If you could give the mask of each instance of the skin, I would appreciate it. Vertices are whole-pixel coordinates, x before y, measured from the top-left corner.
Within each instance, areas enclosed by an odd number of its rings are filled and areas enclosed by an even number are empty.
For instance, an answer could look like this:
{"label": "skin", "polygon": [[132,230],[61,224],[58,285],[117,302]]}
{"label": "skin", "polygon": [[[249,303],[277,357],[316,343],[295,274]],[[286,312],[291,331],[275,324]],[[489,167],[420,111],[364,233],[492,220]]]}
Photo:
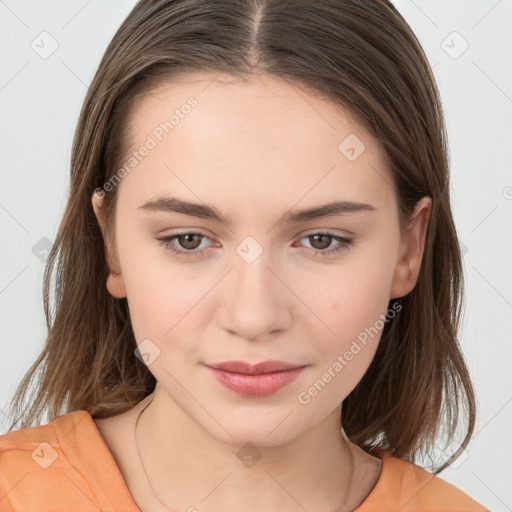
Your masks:
{"label": "skin", "polygon": [[[418,203],[405,238],[400,239],[396,198],[382,148],[348,111],[304,87],[262,74],[245,82],[222,74],[214,80],[205,74],[162,85],[137,101],[130,118],[132,152],[141,146],[152,131],[192,95],[199,104],[123,178],[119,185],[114,237],[104,231],[111,271],[106,287],[115,298],[127,297],[137,344],[148,338],[161,352],[148,367],[158,382],[154,393],[126,413],[95,422],[118,464],[129,489],[140,508],[160,510],[140,465],[134,442],[134,422],[142,407],[155,399],[141,417],[136,438],[149,480],[159,499],[174,510],[231,511],[267,510],[296,511],[299,505],[310,511],[336,510],[347,497],[346,511],[357,507],[371,492],[380,475],[381,461],[348,442],[340,425],[341,403],[362,378],[374,356],[381,335],[374,336],[322,390],[305,405],[296,396],[311,387],[365,329],[375,326],[380,314],[386,314],[389,300],[409,293],[417,282],[431,205],[427,196]],[[204,364],[232,360],[261,361],[272,358],[307,366],[295,381],[268,397],[245,397],[215,382]],[[162,195],[212,205],[232,219],[232,225],[173,212],[144,211],[139,206]],[[295,223],[278,223],[285,213],[340,200],[368,203],[376,209]],[[155,238],[193,231],[207,238],[175,239],[170,245],[184,251],[204,251],[199,256],[181,257],[165,249]],[[310,235],[326,230],[355,240],[353,245],[327,257],[319,253],[340,245],[334,238],[316,241]],[[353,162],[338,150],[339,143],[354,133],[366,147]],[[250,235],[264,251],[250,264],[235,249]],[[257,447],[262,458],[250,468],[242,464],[236,454],[248,441]],[[104,227],[101,199],[94,194],[92,202],[100,227]],[[350,452],[356,460],[352,486],[346,494],[351,472]]]}

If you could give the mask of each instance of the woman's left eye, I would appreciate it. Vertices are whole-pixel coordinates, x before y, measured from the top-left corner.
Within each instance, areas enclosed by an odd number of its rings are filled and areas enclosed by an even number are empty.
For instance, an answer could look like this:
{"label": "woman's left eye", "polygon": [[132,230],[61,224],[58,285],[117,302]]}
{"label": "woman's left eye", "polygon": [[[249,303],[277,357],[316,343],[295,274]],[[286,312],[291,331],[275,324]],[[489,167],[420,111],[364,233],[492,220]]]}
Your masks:
{"label": "woman's left eye", "polygon": [[[320,248],[311,247],[315,253],[315,257],[317,254],[324,255],[328,255],[338,253],[345,249],[347,249],[353,244],[353,239],[340,236],[330,232],[320,232],[318,233],[313,233],[305,236],[304,239],[313,240],[313,243],[318,244]],[[331,246],[332,241],[336,241],[338,244],[328,250],[324,250]]]}
{"label": "woman's left eye", "polygon": [[[202,241],[209,238],[201,233],[191,232],[187,232],[179,234],[158,238],[157,239],[164,248],[180,256],[189,257],[200,256],[205,250],[205,248],[198,250]],[[353,239],[340,236],[330,232],[316,232],[304,236],[299,240],[308,239],[309,242],[320,246],[320,248],[312,247],[310,248],[313,252],[315,256],[318,254],[323,256],[338,253],[345,249],[348,249],[353,244]],[[182,248],[178,248],[172,243],[176,240]],[[330,248],[333,241],[337,242],[334,248]],[[199,245],[197,241],[199,238]]]}

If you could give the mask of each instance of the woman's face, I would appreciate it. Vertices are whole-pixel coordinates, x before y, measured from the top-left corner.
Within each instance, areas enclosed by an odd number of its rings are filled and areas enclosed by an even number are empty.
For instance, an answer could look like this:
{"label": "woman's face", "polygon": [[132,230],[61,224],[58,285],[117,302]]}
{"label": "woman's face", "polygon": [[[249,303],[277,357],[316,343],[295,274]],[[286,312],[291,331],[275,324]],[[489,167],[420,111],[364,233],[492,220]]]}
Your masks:
{"label": "woman's face", "polygon": [[[116,214],[114,259],[112,263],[121,274],[110,276],[108,286],[113,296],[127,297],[133,329],[141,353],[170,402],[216,437],[228,442],[254,442],[262,446],[282,444],[314,428],[329,417],[339,419],[339,405],[362,378],[374,356],[383,328],[390,298],[403,296],[414,287],[422,251],[424,226],[412,231],[407,241],[400,243],[397,205],[390,174],[377,142],[340,107],[276,77],[258,76],[245,83],[225,76],[190,75],[186,82],[167,83],[140,99],[131,113],[130,149],[119,184]],[[290,373],[267,378],[258,397],[250,385],[233,389],[220,382],[208,365],[236,360],[254,363],[275,359],[302,367],[285,386],[273,391],[270,384]],[[92,198],[100,223],[99,198]]]}

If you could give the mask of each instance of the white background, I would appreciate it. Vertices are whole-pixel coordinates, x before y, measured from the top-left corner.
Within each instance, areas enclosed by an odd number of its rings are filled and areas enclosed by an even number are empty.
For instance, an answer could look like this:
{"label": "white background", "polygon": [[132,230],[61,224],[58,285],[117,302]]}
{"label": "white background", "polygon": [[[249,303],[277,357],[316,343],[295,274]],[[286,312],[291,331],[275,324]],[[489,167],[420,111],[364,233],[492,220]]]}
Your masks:
{"label": "white background", "polygon": [[[512,511],[512,446],[508,443],[512,422],[512,377],[509,368],[512,361],[512,118],[512,70],[510,64],[512,44],[512,2],[508,0],[395,0],[398,7],[424,47],[437,78],[447,118],[451,163],[453,208],[460,240],[465,248],[464,261],[467,298],[466,313],[460,339],[476,388],[479,408],[476,432],[464,458],[456,469],[450,468],[440,475],[494,511]],[[54,240],[65,203],[72,138],[86,89],[112,36],[133,6],[135,1],[0,1],[0,43],[2,47],[0,73],[0,173],[0,228],[2,249],[0,253],[0,323],[2,327],[0,369],[0,431],[6,432],[5,412],[15,387],[41,348],[46,336],[42,304],[42,279],[44,264],[32,251],[44,252],[44,244]],[[59,43],[56,51],[44,60],[30,47],[45,30]]]}

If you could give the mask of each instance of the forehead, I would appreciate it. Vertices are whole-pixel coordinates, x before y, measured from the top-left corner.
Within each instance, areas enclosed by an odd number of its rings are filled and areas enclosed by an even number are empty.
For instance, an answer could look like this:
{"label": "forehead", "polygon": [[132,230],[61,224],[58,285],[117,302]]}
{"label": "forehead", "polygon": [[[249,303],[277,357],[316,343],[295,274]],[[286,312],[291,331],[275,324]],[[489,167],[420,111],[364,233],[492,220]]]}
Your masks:
{"label": "forehead", "polygon": [[[134,104],[128,121],[132,132],[151,131],[155,121],[162,122],[170,119],[174,112],[180,117],[174,120],[173,132],[184,132],[180,125],[192,127],[197,138],[210,139],[224,135],[224,130],[243,129],[242,135],[250,134],[252,143],[264,142],[276,135],[291,142],[309,140],[330,145],[337,142],[340,137],[351,133],[356,134],[368,145],[375,145],[370,135],[355,119],[353,114],[344,106],[328,98],[318,91],[273,75],[258,74],[245,79],[224,74],[213,75],[194,73],[164,82],[142,94]],[[190,109],[186,106],[192,97],[198,105]],[[186,119],[188,123],[180,123]]]}
{"label": "forehead", "polygon": [[347,108],[304,86],[271,75],[256,75],[245,80],[225,74],[213,75],[196,73],[167,81],[148,91],[135,102],[129,117],[129,153],[135,151],[150,140],[153,147],[128,176],[128,180],[142,192],[151,195],[151,187],[157,187],[160,193],[171,185],[181,185],[177,176],[185,176],[190,189],[205,191],[205,179],[210,190],[230,184],[231,191],[261,193],[263,189],[277,188],[299,199],[310,188],[321,194],[339,189],[338,198],[345,191],[357,200],[383,204],[392,182],[381,147]]}

